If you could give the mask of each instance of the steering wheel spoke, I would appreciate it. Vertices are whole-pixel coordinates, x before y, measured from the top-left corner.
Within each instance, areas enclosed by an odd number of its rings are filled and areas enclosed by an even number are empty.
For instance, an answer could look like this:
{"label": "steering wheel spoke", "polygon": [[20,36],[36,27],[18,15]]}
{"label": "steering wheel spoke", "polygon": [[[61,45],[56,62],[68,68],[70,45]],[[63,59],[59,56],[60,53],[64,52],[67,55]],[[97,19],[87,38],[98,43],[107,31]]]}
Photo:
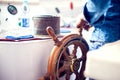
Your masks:
{"label": "steering wheel spoke", "polygon": [[67,71],[66,74],[65,78],[67,79],[65,80],[70,80],[70,77],[72,73],[71,71]]}
{"label": "steering wheel spoke", "polygon": [[70,68],[69,67],[70,63],[66,61],[65,60],[63,64],[58,70],[59,75],[60,73],[68,71]]}
{"label": "steering wheel spoke", "polygon": [[65,49],[64,47],[63,56],[65,60],[70,60],[70,56],[69,58],[70,55],[69,48],[66,47]]}
{"label": "steering wheel spoke", "polygon": [[73,57],[76,58],[77,56],[76,55],[78,47],[78,44],[76,42],[74,45],[74,48],[72,52]]}

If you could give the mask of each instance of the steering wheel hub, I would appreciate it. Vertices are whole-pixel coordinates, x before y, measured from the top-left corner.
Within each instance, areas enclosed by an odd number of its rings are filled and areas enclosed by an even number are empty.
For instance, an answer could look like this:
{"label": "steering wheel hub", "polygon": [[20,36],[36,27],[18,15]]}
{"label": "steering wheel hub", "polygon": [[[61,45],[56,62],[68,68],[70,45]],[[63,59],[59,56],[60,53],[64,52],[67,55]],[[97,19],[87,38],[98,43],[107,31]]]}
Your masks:
{"label": "steering wheel hub", "polygon": [[79,70],[80,65],[80,61],[77,59],[72,59],[71,70],[73,72],[75,72]]}

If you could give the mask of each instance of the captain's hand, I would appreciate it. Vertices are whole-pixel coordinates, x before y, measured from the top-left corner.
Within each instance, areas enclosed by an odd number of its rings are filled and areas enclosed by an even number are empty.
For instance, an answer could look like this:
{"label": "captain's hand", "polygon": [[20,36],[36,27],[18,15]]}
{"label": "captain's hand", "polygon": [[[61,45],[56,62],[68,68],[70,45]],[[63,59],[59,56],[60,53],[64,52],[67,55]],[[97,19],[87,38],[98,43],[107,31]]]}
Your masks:
{"label": "captain's hand", "polygon": [[77,28],[82,28],[88,31],[92,26],[85,20],[84,19],[80,19],[80,20],[77,24]]}

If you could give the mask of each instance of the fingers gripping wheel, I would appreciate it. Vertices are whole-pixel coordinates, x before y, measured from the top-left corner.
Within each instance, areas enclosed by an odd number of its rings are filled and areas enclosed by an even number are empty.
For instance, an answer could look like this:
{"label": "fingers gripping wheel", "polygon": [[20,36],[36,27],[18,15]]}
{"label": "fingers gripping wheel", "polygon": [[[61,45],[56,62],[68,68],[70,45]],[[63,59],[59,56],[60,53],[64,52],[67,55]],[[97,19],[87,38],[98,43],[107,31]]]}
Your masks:
{"label": "fingers gripping wheel", "polygon": [[50,79],[45,79],[48,80],[84,80],[85,78],[83,74],[83,73],[85,69],[86,58],[86,54],[88,50],[89,49],[87,44],[85,40],[79,35],[81,34],[72,34],[65,37],[64,37],[60,42],[57,38],[54,33],[52,28],[50,27],[48,27],[47,30],[48,33],[52,38],[55,43],[55,45],[51,53],[48,64],[48,70],[47,74],[50,75],[46,77]]}

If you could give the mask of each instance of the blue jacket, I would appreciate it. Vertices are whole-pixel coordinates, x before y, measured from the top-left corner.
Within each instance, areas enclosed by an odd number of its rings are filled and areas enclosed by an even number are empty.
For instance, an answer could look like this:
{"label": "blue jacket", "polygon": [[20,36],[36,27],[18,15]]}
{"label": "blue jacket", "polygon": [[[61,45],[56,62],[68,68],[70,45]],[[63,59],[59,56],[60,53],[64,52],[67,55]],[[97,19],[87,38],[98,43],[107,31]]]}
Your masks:
{"label": "blue jacket", "polygon": [[115,41],[120,39],[120,0],[90,0],[85,4],[84,9],[84,15],[87,21],[94,27],[95,27],[95,31],[94,29],[91,40],[96,41],[104,42],[107,43]]}

